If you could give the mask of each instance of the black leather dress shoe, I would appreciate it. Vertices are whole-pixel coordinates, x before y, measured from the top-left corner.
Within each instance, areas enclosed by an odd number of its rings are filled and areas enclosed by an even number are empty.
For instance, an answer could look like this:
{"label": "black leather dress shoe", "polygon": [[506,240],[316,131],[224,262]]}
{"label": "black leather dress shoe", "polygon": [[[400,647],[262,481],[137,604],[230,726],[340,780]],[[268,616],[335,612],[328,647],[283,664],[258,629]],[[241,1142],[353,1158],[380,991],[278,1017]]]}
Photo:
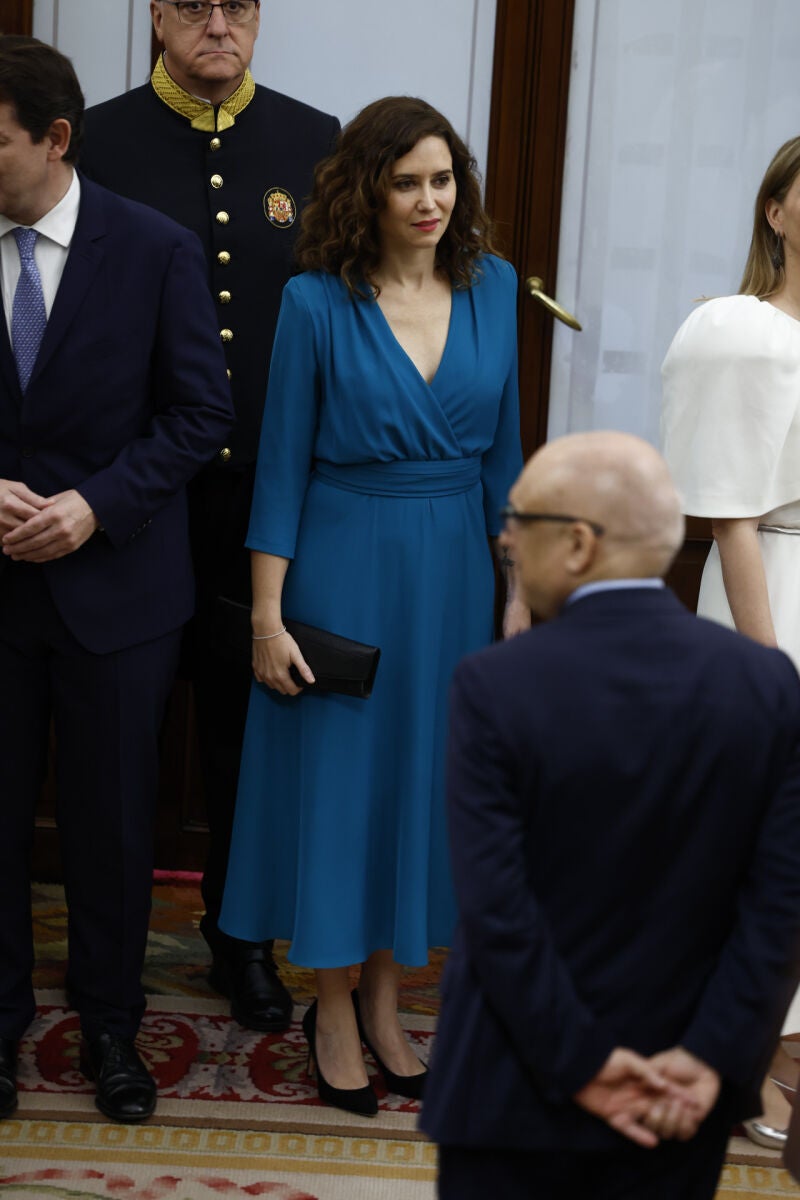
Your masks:
{"label": "black leather dress shoe", "polygon": [[80,1051],[80,1065],[82,1073],[96,1084],[96,1104],[98,1109],[111,1120],[123,1123],[137,1123],[152,1115],[156,1106],[157,1092],[155,1082],[141,1060],[132,1041],[110,1033],[103,1033],[91,1040],[82,1040]]}
{"label": "black leather dress shoe", "polygon": [[282,1032],[291,1024],[293,1005],[292,997],[281,981],[271,955],[262,945],[238,942],[230,953],[215,954],[208,980],[211,987],[231,1000],[231,1017],[244,1028],[267,1032]]}
{"label": "black leather dress shoe", "polygon": [[0,1120],[9,1116],[15,1111],[17,1105],[17,1096],[16,1075],[18,1043],[12,1039],[0,1038]]}

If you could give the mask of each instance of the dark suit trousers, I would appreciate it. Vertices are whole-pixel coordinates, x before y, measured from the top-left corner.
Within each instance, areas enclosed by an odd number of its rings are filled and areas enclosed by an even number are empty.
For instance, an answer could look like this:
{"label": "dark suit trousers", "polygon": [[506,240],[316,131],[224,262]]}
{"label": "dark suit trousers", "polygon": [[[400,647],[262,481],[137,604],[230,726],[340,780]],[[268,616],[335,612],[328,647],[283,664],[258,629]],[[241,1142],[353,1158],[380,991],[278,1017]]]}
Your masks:
{"label": "dark suit trousers", "polygon": [[712,1200],[716,1191],[732,1123],[729,1113],[715,1110],[690,1142],[665,1142],[654,1150],[646,1150],[631,1144],[614,1151],[593,1153],[576,1151],[538,1152],[440,1146],[438,1200],[484,1200],[492,1195],[505,1200]]}
{"label": "dark suit trousers", "polygon": [[221,908],[228,863],[244,731],[252,679],[249,657],[236,658],[220,625],[219,595],[247,604],[251,603],[250,556],[245,546],[253,483],[253,468],[210,468],[200,473],[189,485],[190,530],[197,589],[197,612],[186,631],[182,655],[182,670],[192,679],[199,744],[199,754],[209,832],[209,849],[202,882],[202,894],[206,910],[200,929],[213,952],[224,952],[231,939],[218,929],[217,921]]}
{"label": "dark suit trousers", "polygon": [[67,904],[69,947],[68,986],[88,1037],[106,1029],[128,1038],[135,1035],[145,1004],[141,979],[150,909],[153,859],[153,820],[157,787],[159,726],[177,663],[180,631],[113,653],[97,656],[84,650],[65,627],[53,603],[42,569],[32,564],[7,564],[0,576],[0,766],[3,775],[0,811],[0,1037],[20,1038],[35,1012],[31,978],[33,963],[29,867],[36,804],[46,772],[50,721],[55,724],[57,812]]}

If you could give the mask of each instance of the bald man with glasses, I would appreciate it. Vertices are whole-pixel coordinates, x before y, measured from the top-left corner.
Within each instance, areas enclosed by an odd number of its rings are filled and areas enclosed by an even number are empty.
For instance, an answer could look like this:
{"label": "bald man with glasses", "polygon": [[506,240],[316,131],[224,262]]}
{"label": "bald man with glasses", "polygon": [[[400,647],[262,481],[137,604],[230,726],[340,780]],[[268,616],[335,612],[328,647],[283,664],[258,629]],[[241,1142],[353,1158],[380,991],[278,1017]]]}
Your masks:
{"label": "bald man with glasses", "polygon": [[440,1146],[440,1199],[564,1200],[712,1200],[733,1123],[760,1112],[759,1087],[796,984],[800,927],[800,681],[788,657],[687,612],[662,582],[684,536],[680,502],[661,456],[642,440],[622,433],[586,433],[554,440],[534,455],[511,491],[502,542],[514,566],[519,592],[544,623],[466,659],[454,675],[448,774],[450,829],[459,925],[444,980],[442,1008],[421,1125]]}
{"label": "bald man with glasses", "polygon": [[209,982],[231,1000],[232,1016],[244,1026],[260,1030],[284,1030],[291,1020],[292,1002],[274,967],[271,943],[252,945],[224,936],[217,924],[226,872],[242,742],[251,679],[249,658],[232,656],[221,595],[246,604],[250,601],[249,557],[244,547],[271,349],[283,286],[293,272],[293,248],[301,203],[310,192],[314,165],[330,151],[340,125],[335,118],[255,83],[249,69],[261,21],[261,0],[150,0],[153,28],[163,48],[149,83],[87,111],[82,167],[88,176],[120,194],[151,205],[197,233],[203,245],[236,412],[236,424],[211,465],[195,481],[189,493],[193,557],[198,590],[197,614],[184,643],[183,665],[193,682],[201,767],[211,844],[202,885],[206,912],[200,925],[214,957]]}

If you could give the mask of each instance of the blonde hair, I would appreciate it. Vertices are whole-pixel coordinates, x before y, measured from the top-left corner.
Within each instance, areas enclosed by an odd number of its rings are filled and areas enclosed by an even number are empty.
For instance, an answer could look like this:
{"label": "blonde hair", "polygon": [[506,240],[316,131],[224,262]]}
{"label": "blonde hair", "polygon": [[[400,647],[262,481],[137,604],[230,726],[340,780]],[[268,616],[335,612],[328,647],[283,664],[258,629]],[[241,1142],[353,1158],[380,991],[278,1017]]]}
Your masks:
{"label": "blonde hair", "polygon": [[[739,290],[740,294],[752,295],[762,298],[772,295],[781,285],[784,277],[783,250],[781,243],[766,217],[766,205],[771,198],[782,204],[800,169],[800,137],[796,137],[783,144],[773,157],[764,176],[755,201],[753,232],[748,256]],[[776,266],[776,251],[780,245],[779,264]]]}

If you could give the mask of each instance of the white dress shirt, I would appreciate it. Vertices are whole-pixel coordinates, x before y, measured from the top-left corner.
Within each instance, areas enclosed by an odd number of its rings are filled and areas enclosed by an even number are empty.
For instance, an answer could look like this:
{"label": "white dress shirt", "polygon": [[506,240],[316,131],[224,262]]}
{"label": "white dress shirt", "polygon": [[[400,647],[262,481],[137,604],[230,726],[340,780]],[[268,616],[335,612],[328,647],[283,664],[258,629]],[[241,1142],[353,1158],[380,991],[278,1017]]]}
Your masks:
{"label": "white dress shirt", "polygon": [[[35,247],[34,256],[41,279],[46,312],[49,317],[67,259],[78,216],[80,201],[80,181],[74,169],[70,186],[60,201],[31,227],[40,234]],[[11,339],[11,327],[13,300],[20,273],[20,258],[13,232],[19,224],[0,214],[0,276],[2,284],[2,298],[8,332]]]}

